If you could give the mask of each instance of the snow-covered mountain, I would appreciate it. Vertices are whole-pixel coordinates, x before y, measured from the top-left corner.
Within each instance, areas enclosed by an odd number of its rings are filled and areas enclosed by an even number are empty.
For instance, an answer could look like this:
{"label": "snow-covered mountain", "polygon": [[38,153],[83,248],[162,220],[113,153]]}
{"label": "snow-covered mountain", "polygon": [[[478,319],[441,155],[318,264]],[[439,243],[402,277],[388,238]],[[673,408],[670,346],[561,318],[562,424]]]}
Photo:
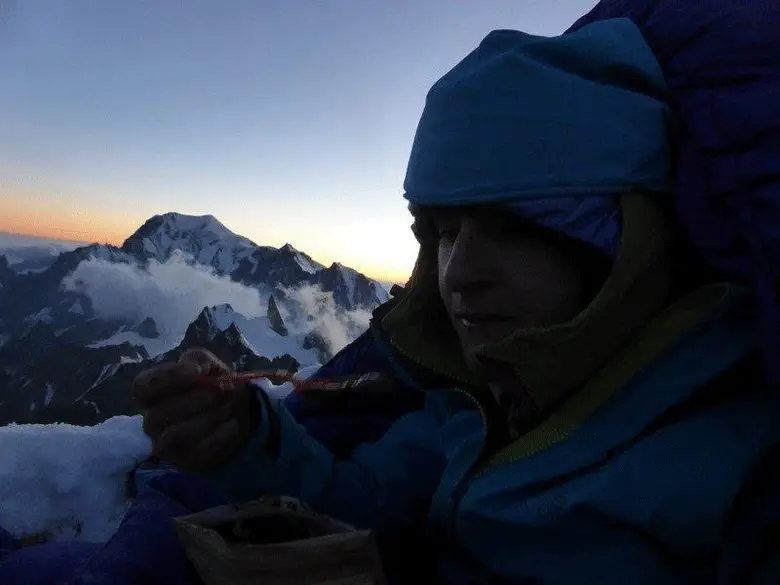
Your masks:
{"label": "snow-covered mountain", "polygon": [[[191,262],[203,265],[237,282],[266,290],[287,289],[309,285],[320,285],[325,292],[333,293],[335,303],[341,310],[372,309],[390,298],[383,285],[337,262],[326,268],[288,244],[279,248],[256,245],[249,240],[233,233],[211,216],[199,217],[170,213],[151,218],[120,247],[94,244],[63,252],[46,270],[28,274],[14,274],[0,258],[0,335],[18,335],[42,318],[61,329],[72,326],[74,319],[72,308],[77,301],[83,308],[82,321],[95,317],[89,298],[75,287],[71,290],[63,290],[63,280],[85,260],[94,259],[115,263],[146,265],[151,261],[165,262],[178,254],[186,254]],[[137,323],[127,323],[128,327],[134,327]]]}
{"label": "snow-covered mountain", "polygon": [[3,288],[9,284],[10,284],[11,280],[15,278],[16,274],[10,267],[9,263],[7,259],[4,255],[0,255],[0,288]]}
{"label": "snow-covered mountain", "polygon": [[[92,424],[117,414],[136,413],[130,394],[131,379],[145,366],[179,356],[187,347],[210,346],[238,369],[281,363],[307,366],[325,360],[345,342],[357,335],[365,323],[349,319],[355,309],[370,310],[390,298],[383,285],[339,263],[325,267],[288,244],[279,248],[261,246],[232,232],[212,216],[189,216],[171,213],[151,218],[119,247],[94,244],[64,251],[44,269],[17,273],[0,254],[0,424],[11,421],[40,422],[65,421]],[[83,261],[94,260],[149,274],[153,262],[165,263],[183,255],[188,263],[202,265],[221,277],[256,290],[267,310],[243,314],[227,304],[206,307],[187,318],[173,334],[147,314],[133,317],[109,317],[95,310],[88,286],[76,279]],[[325,319],[305,313],[309,308],[294,293],[313,286],[330,297],[330,324],[335,316],[344,330],[334,338],[323,326]]]}
{"label": "snow-covered mountain", "polygon": [[227,305],[204,308],[175,347],[156,356],[150,356],[145,346],[126,339],[119,344],[118,335],[133,333],[125,331],[115,334],[115,343],[98,342],[84,346],[64,341],[44,325],[37,326],[25,337],[0,349],[0,362],[7,366],[0,371],[0,425],[10,422],[66,422],[76,424],[96,424],[112,416],[139,413],[131,394],[132,381],[139,372],[157,363],[178,360],[186,350],[195,347],[206,347],[237,371],[281,368],[294,370],[319,364],[322,356],[316,347],[307,347],[305,335],[283,336],[271,330],[265,318],[248,319]]}
{"label": "snow-covered mountain", "polygon": [[234,326],[241,335],[243,344],[258,355],[274,356],[289,355],[302,365],[313,365],[321,359],[313,348],[304,348],[306,334],[290,335],[281,335],[274,331],[267,316],[250,319],[235,311],[228,303],[218,306],[206,307],[188,329],[184,337],[184,343],[190,347],[210,342],[221,333]]}
{"label": "snow-covered mountain", "polygon": [[229,276],[235,281],[254,286],[266,285],[272,288],[300,286],[304,284],[318,284],[338,297],[336,303],[346,310],[373,307],[388,300],[389,296],[382,284],[336,262],[327,268],[288,243],[279,248],[258,245],[245,237],[235,234],[211,215],[191,216],[175,213],[153,216],[123,243],[121,251],[141,262],[152,260],[165,262],[175,254],[182,253],[194,263],[212,267],[217,274]]}
{"label": "snow-covered mountain", "polygon": [[332,290],[336,304],[355,307],[362,306],[368,299],[375,298],[382,303],[389,298],[389,294],[383,285],[376,281],[368,279],[355,270],[339,263],[335,263],[328,268],[320,271],[317,275],[317,282],[322,285],[325,290]]}
{"label": "snow-covered mountain", "polygon": [[[288,244],[278,249],[267,246],[259,246],[250,240],[234,233],[211,215],[191,216],[173,213],[151,217],[145,224],[124,242],[122,250],[141,261],[156,260],[163,263],[177,253],[182,253],[198,264],[213,267],[218,275],[232,275],[240,271],[243,276],[255,275],[260,265],[269,265],[283,257],[288,257],[302,272],[313,274],[324,267]],[[267,282],[267,274],[263,274],[263,281]]]}
{"label": "snow-covered mountain", "polygon": [[8,265],[15,273],[26,274],[40,272],[51,266],[61,253],[72,250],[82,245],[74,242],[52,241],[26,236],[21,236],[12,234],[0,233],[0,256],[5,256]]}
{"label": "snow-covered mountain", "polygon": [[213,267],[218,274],[232,274],[244,258],[251,256],[258,246],[248,239],[233,233],[213,216],[190,216],[172,213],[151,217],[132,235],[122,244],[122,250],[142,261],[153,259],[165,263],[176,251],[180,251],[193,258],[196,263]]}

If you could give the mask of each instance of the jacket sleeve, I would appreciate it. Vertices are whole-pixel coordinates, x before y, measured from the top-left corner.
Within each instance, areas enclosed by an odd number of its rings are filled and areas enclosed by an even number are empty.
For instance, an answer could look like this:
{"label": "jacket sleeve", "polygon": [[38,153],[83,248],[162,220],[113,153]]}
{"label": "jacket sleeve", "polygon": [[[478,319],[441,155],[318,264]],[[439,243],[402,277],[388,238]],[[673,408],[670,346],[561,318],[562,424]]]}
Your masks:
{"label": "jacket sleeve", "polygon": [[211,475],[212,481],[235,501],[245,501],[266,495],[286,495],[295,497],[321,512],[340,519],[360,528],[380,529],[387,526],[402,527],[413,516],[417,517],[424,506],[426,510],[443,472],[445,460],[441,442],[440,425],[433,414],[424,409],[404,416],[394,423],[378,443],[359,445],[348,459],[340,460],[299,425],[282,404],[261,391],[263,417],[257,433],[245,450]]}

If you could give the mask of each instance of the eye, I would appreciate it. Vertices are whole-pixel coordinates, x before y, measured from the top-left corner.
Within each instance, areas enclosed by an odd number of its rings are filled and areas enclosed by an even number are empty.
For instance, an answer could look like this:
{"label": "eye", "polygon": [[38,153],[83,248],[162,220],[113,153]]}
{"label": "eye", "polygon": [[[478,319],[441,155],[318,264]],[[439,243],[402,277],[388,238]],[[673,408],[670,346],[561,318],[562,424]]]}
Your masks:
{"label": "eye", "polygon": [[519,241],[529,237],[534,233],[534,226],[524,219],[511,215],[502,214],[500,215],[494,215],[488,220],[486,224],[490,228],[486,230],[495,241],[505,242],[512,241]]}
{"label": "eye", "polygon": [[440,240],[453,241],[456,239],[460,230],[460,222],[447,222],[441,223],[437,222],[436,227],[437,233],[440,239]]}
{"label": "eye", "polygon": [[438,210],[430,215],[434,230],[440,241],[451,242],[457,238],[461,225],[461,216],[455,213],[451,210]]}

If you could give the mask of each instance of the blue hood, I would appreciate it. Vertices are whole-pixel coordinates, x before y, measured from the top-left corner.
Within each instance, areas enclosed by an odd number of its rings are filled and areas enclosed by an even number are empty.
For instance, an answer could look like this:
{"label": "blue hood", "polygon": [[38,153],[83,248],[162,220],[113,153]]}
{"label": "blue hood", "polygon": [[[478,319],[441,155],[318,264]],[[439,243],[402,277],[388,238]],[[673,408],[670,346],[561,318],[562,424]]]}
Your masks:
{"label": "blue hood", "polygon": [[416,134],[404,184],[406,198],[413,204],[427,206],[506,204],[532,221],[593,243],[614,257],[619,235],[619,212],[615,196],[633,189],[664,192],[669,190],[670,150],[668,144],[670,113],[666,103],[666,88],[661,68],[635,25],[629,19],[614,19],[589,25],[576,32],[551,38],[507,30],[491,32],[478,47],[431,88]]}

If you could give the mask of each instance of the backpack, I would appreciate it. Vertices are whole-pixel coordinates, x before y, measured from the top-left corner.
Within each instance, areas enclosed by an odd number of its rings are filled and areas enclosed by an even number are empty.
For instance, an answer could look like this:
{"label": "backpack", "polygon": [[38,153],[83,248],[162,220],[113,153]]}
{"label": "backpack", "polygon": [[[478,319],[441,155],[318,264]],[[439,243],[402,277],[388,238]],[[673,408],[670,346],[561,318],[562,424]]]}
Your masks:
{"label": "backpack", "polygon": [[780,33],[780,4],[775,0],[603,0],[589,13],[577,21],[567,32],[572,32],[595,21],[626,16],[636,24],[655,53],[664,72],[680,128],[676,147],[674,210],[696,258],[725,280],[750,286],[755,302],[765,371],[771,384],[780,382],[780,308],[777,291],[780,280]]}

